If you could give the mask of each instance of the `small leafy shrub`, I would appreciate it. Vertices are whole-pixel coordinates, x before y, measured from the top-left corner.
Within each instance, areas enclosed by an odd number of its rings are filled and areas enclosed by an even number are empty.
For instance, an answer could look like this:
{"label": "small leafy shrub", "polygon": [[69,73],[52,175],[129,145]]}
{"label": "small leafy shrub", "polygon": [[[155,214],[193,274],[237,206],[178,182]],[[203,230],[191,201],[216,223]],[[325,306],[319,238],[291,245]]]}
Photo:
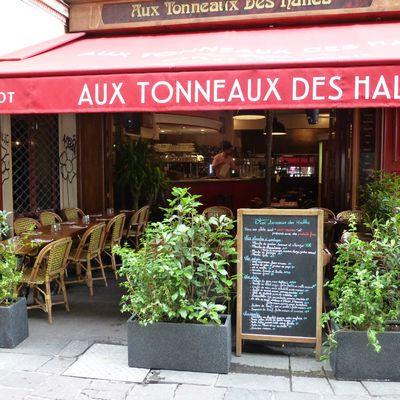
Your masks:
{"label": "small leafy shrub", "polygon": [[370,182],[361,188],[361,200],[363,210],[367,213],[371,221],[376,218],[381,221],[385,220],[393,214],[396,207],[400,207],[400,175],[389,173],[382,171],[376,171],[374,177],[371,182]]}
{"label": "small leafy shrub", "polygon": [[[14,301],[16,297],[15,289],[21,278],[21,273],[18,269],[17,258],[15,254],[13,254],[11,245],[6,245],[0,242],[0,305],[6,305]],[[0,234],[3,238],[7,234],[9,227],[7,223],[7,219],[8,213],[4,211],[0,211]]]}
{"label": "small leafy shrub", "polygon": [[207,220],[196,210],[201,204],[198,200],[199,196],[190,194],[187,188],[172,188],[173,199],[168,200],[169,207],[164,209],[164,219],[160,222],[149,223],[141,243],[141,249],[136,251],[125,246],[114,250],[122,259],[122,266],[118,273],[127,280],[121,284],[126,288],[127,292],[122,298],[122,311],[132,313],[142,325],[162,321],[179,322],[220,323],[219,314],[227,309],[223,303],[230,299],[234,279],[228,276],[229,261],[236,256],[233,238],[231,234],[233,227],[233,221],[224,215],[219,218],[213,217]]}
{"label": "small leafy shrub", "polygon": [[[388,320],[398,320],[400,315],[400,214],[395,214],[383,221],[377,218],[369,225],[373,233],[372,241],[366,242],[359,239],[356,233],[356,226],[354,218],[350,224],[349,234],[345,243],[339,245],[334,269],[335,277],[325,285],[329,288],[329,293],[334,309],[322,315],[322,324],[326,323],[331,319],[344,329],[359,330],[367,330],[369,342],[377,352],[381,350],[377,334],[384,331]],[[334,332],[328,338],[332,347],[335,345]]]}

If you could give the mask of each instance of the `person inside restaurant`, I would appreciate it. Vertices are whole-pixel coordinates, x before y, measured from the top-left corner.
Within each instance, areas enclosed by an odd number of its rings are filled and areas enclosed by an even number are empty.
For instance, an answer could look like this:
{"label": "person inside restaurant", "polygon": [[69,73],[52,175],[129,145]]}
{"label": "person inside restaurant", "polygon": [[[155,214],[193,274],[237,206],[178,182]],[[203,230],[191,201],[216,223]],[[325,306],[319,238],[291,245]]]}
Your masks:
{"label": "person inside restaurant", "polygon": [[214,156],[212,163],[213,168],[217,177],[220,178],[229,178],[231,175],[231,171],[233,171],[237,168],[234,161],[233,157],[234,149],[232,145],[229,141],[222,141],[222,151]]}

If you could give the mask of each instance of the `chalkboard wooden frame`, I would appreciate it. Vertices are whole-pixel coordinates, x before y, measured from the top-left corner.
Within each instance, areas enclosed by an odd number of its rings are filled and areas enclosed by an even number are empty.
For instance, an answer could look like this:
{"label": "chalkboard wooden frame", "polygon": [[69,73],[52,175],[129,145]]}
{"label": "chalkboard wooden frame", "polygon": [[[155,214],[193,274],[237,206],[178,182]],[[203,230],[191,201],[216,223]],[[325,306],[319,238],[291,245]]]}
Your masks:
{"label": "chalkboard wooden frame", "polygon": [[[237,270],[238,274],[237,287],[237,301],[236,346],[236,355],[240,357],[242,350],[242,340],[276,341],[283,342],[308,343],[315,343],[316,355],[316,359],[319,361],[321,354],[322,328],[320,324],[320,320],[322,312],[323,290],[323,232],[324,228],[323,221],[323,211],[315,209],[238,209],[238,224],[237,243],[238,259]],[[317,271],[316,294],[316,318],[315,337],[283,336],[279,336],[256,334],[243,333],[243,322],[242,318],[243,306],[243,231],[243,217],[246,215],[273,216],[317,217]]]}

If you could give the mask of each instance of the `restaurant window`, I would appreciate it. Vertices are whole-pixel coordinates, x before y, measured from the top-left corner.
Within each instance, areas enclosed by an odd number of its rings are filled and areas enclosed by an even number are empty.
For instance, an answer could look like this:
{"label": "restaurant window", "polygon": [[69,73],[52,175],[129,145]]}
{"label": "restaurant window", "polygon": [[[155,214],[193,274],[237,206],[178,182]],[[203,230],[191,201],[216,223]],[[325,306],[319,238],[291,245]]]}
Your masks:
{"label": "restaurant window", "polygon": [[12,164],[14,212],[18,214],[25,213],[35,213],[45,209],[58,209],[60,202],[59,167],[58,122],[58,116],[54,114],[48,115],[23,115],[11,117],[12,142]]}

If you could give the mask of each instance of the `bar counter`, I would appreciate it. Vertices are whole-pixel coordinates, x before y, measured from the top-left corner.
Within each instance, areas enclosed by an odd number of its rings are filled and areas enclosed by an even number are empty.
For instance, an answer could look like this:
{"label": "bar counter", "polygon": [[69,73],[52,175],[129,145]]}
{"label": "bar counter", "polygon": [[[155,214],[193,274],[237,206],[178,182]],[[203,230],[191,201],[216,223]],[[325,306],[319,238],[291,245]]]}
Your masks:
{"label": "bar counter", "polygon": [[256,197],[263,199],[265,198],[265,178],[229,178],[225,179],[215,178],[200,178],[196,179],[190,178],[178,180],[170,180],[171,186],[186,187],[190,187],[191,194],[198,194],[202,196],[200,200],[203,204],[199,211],[211,206],[222,205],[231,208],[235,215],[238,208],[252,208],[252,200]]}

